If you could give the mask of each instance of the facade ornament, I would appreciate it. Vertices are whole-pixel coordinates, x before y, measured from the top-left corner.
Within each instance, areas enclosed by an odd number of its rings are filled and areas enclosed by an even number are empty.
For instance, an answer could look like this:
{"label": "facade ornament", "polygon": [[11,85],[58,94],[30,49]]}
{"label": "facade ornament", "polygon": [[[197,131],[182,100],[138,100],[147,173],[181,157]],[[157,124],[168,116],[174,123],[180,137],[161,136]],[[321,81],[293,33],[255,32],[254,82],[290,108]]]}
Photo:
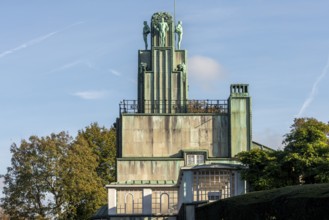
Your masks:
{"label": "facade ornament", "polygon": [[139,80],[142,84],[144,81],[144,72],[147,71],[148,67],[148,64],[144,62],[141,62],[139,65],[139,71],[138,78],[139,76]]}
{"label": "facade ornament", "polygon": [[144,21],[143,33],[143,37],[145,45],[145,50],[149,49],[148,48],[148,44],[147,39],[148,34],[151,32],[149,25],[148,26],[147,21]]}
{"label": "facade ornament", "polygon": [[183,61],[183,63],[177,65],[177,70],[182,72],[183,81],[187,80],[186,79],[186,65]]}
{"label": "facade ornament", "polygon": [[183,63],[177,65],[177,70],[179,71],[186,72],[186,65],[183,61]]}
{"label": "facade ornament", "polygon": [[148,67],[147,63],[143,62],[141,62],[139,66],[139,73],[142,73],[146,71]]}

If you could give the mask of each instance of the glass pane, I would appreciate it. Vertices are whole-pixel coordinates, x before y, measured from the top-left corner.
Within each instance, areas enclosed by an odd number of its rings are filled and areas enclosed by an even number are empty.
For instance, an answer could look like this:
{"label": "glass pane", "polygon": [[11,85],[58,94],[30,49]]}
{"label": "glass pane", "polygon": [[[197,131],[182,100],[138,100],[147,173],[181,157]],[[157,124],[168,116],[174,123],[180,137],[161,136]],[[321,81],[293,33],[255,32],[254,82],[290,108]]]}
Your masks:
{"label": "glass pane", "polygon": [[204,155],[196,155],[197,157],[197,164],[204,164]]}
{"label": "glass pane", "polygon": [[194,155],[187,155],[187,165],[191,165],[195,164],[195,162]]}

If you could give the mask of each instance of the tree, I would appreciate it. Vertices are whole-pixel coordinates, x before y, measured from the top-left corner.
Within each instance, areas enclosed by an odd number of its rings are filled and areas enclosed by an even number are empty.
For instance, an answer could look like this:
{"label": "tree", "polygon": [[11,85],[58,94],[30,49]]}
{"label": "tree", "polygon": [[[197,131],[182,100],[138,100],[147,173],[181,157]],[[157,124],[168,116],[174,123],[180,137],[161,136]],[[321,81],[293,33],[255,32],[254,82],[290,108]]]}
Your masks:
{"label": "tree", "polygon": [[252,150],[248,152],[242,152],[237,155],[237,158],[248,168],[241,171],[242,177],[249,182],[252,190],[261,190],[275,188],[289,185],[329,182],[329,125],[312,118],[299,118],[294,120],[294,122],[289,133],[285,135],[284,144],[286,145],[283,151],[280,150],[271,152],[259,150]]}
{"label": "tree", "polygon": [[67,149],[71,139],[65,132],[57,134],[52,134],[48,137],[42,138],[35,136],[30,136],[29,141],[23,140],[19,147],[14,143],[11,147],[12,158],[11,162],[12,166],[7,169],[7,174],[4,175],[5,181],[4,194],[5,196],[2,200],[4,210],[13,218],[44,219],[51,214],[58,212],[63,202],[63,197],[61,180],[59,177],[59,169],[65,150]]}
{"label": "tree", "polygon": [[243,179],[248,180],[249,186],[249,191],[254,191],[265,190],[277,187],[283,186],[282,181],[281,183],[281,178],[284,174],[280,172],[278,160],[279,155],[283,152],[276,152],[266,151],[258,149],[252,149],[254,150],[242,152],[237,155],[237,159],[247,166],[241,170],[241,175]]}
{"label": "tree", "polygon": [[301,179],[304,183],[316,183],[324,181],[329,178],[326,173],[328,173],[327,165],[329,160],[329,141],[328,137],[329,131],[329,125],[312,118],[296,118],[292,127],[290,133],[286,134],[284,140],[286,156],[284,159],[284,165],[290,164],[289,165],[292,173],[296,173],[295,178]]}
{"label": "tree", "polygon": [[9,216],[5,214],[4,210],[0,207],[0,219],[3,220],[10,220],[10,217]]}
{"label": "tree", "polygon": [[86,127],[84,130],[79,130],[77,138],[85,140],[88,145],[93,151],[96,156],[97,154],[97,166],[96,170],[98,175],[102,180],[104,186],[114,181],[115,181],[116,175],[115,162],[116,164],[116,130],[114,126],[109,129],[104,127],[100,127],[97,123],[92,123],[91,125]]}
{"label": "tree", "polygon": [[4,195],[5,197],[1,199],[4,210],[8,214],[14,219],[48,219],[52,218],[61,219],[86,219],[94,213],[97,208],[106,202],[106,193],[102,183],[103,182],[96,172],[98,156],[93,151],[85,140],[81,138],[77,138],[74,142],[66,132],[62,132],[44,137],[31,136],[28,141],[23,139],[19,147],[14,143],[11,147],[12,157],[11,166],[7,170],[7,174],[3,176],[5,180]]}
{"label": "tree", "polygon": [[64,168],[61,175],[63,176],[63,183],[65,190],[66,209],[63,215],[64,219],[88,219],[101,206],[106,203],[107,194],[101,179],[96,172],[97,166],[97,161],[98,157],[93,152],[86,141],[82,137],[78,137],[72,145],[62,166]]}

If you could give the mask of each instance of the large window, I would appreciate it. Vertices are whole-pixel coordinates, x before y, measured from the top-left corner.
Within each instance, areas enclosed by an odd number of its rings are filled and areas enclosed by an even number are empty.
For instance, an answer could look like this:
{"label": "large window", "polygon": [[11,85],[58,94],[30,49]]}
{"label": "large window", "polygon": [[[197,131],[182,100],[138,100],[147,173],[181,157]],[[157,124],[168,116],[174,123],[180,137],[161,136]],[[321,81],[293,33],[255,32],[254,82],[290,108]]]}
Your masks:
{"label": "large window", "polygon": [[231,197],[229,196],[234,195],[234,177],[233,173],[229,170],[200,170],[194,172],[193,183],[193,191],[194,201],[216,200]]}

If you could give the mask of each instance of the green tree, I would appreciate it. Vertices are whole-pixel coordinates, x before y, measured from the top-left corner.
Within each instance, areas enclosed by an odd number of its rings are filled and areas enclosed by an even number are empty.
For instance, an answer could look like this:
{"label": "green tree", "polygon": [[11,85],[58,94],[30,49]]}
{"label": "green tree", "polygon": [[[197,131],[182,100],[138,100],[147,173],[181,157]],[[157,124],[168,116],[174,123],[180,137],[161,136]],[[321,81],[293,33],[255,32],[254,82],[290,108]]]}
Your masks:
{"label": "green tree", "polygon": [[329,177],[327,177],[328,169],[327,171],[329,156],[329,141],[328,137],[329,131],[329,125],[312,118],[296,118],[292,127],[290,133],[286,134],[284,141],[285,146],[284,150],[286,153],[283,164],[295,178],[295,183],[301,180],[306,183],[316,183],[326,181]]}
{"label": "green tree", "polygon": [[63,132],[57,134],[52,134],[49,136],[40,138],[36,136],[31,136],[28,141],[22,140],[19,147],[14,143],[11,147],[12,158],[11,162],[12,166],[7,169],[7,174],[4,175],[5,181],[4,193],[5,197],[2,200],[2,205],[5,211],[13,218],[19,219],[23,218],[34,219],[46,219],[47,216],[56,214],[61,208],[64,202],[62,180],[59,174],[60,165],[71,141],[71,137],[67,134]]}
{"label": "green tree", "polygon": [[104,188],[103,181],[96,172],[99,157],[93,151],[85,139],[77,137],[75,141],[65,132],[62,132],[44,137],[31,136],[28,141],[23,140],[19,146],[14,143],[11,147],[12,156],[11,167],[7,168],[7,173],[4,177],[5,181],[4,196],[1,200],[4,211],[14,219],[87,219],[102,205],[106,202],[106,192]]}
{"label": "green tree", "polygon": [[280,172],[280,166],[278,161],[278,157],[283,153],[279,151],[276,152],[266,151],[258,149],[254,149],[252,150],[239,153],[236,157],[247,167],[241,169],[241,175],[243,179],[248,180],[249,186],[249,190],[252,191],[266,190],[269,189],[282,186],[281,178],[284,174]]}
{"label": "green tree", "polygon": [[97,123],[92,123],[91,125],[86,127],[85,129],[78,132],[78,138],[84,139],[97,157],[97,166],[96,170],[98,175],[102,180],[103,185],[105,185],[115,181],[116,175],[115,162],[116,164],[116,130],[114,126],[109,129],[104,127],[100,127]]}
{"label": "green tree", "polygon": [[307,184],[312,183],[321,183],[329,181],[329,142],[328,138],[329,130],[329,125],[312,118],[299,118],[294,120],[294,122],[289,133],[285,135],[284,143],[285,145],[284,150],[272,151],[252,150],[248,152],[242,152],[237,155],[237,157],[247,168],[241,170],[242,178],[249,182],[251,190],[261,190],[299,184],[303,183]]}
{"label": "green tree", "polygon": [[98,157],[93,152],[86,141],[82,138],[77,137],[67,154],[67,156],[62,165],[63,169],[61,174],[63,177],[63,185],[65,188],[66,211],[62,214],[64,219],[88,219],[101,206],[106,203],[107,194],[101,179],[96,172],[97,166],[97,161]]}

